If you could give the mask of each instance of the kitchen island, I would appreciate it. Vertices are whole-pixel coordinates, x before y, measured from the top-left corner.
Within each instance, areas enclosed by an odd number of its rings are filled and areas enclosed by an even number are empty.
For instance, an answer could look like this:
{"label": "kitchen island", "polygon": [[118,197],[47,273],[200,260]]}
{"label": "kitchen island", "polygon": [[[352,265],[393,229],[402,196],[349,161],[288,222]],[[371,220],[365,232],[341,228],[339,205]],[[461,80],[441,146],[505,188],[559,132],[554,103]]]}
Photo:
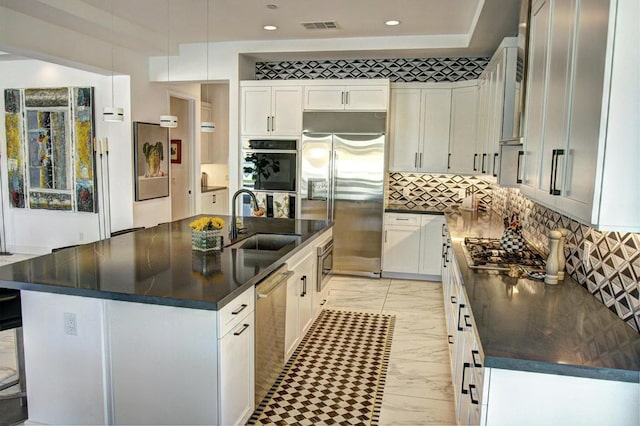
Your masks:
{"label": "kitchen island", "polygon": [[21,289],[26,371],[30,423],[54,424],[206,424],[233,423],[246,419],[253,409],[253,326],[254,286],[298,253],[310,249],[331,227],[331,222],[282,219],[243,218],[247,231],[240,239],[255,233],[296,234],[300,237],[278,250],[251,250],[232,248],[205,254],[191,250],[190,218],[64,250],[0,268],[0,287]]}
{"label": "kitchen island", "polygon": [[504,229],[502,217],[495,212],[464,211],[459,209],[407,208],[388,206],[385,212],[445,215],[448,232],[443,232],[443,287],[458,420],[458,424],[626,424],[637,425],[640,419],[640,336],[567,274],[559,285],[546,285],[541,281],[525,277],[510,277],[507,273],[469,267],[461,244],[465,237],[501,238]]}

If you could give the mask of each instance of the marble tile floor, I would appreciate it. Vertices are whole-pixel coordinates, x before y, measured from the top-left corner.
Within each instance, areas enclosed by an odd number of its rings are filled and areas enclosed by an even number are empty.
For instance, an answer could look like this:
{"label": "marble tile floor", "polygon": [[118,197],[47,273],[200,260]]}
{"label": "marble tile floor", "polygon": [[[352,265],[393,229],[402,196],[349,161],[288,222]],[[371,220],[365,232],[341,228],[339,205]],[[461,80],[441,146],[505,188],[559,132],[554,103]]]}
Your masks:
{"label": "marble tile floor", "polygon": [[332,276],[327,308],[396,315],[396,319],[389,366],[382,404],[379,424],[383,426],[398,425],[455,425],[454,399],[444,315],[442,284],[438,282],[416,281],[389,279],[373,279],[344,276]]}

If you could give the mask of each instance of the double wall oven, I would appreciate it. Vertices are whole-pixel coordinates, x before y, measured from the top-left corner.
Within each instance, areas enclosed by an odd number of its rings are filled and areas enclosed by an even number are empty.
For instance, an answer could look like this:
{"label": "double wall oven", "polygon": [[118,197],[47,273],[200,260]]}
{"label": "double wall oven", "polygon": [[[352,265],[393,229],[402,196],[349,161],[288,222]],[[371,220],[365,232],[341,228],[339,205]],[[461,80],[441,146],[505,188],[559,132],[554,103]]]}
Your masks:
{"label": "double wall oven", "polygon": [[[266,202],[267,215],[273,215],[274,201],[286,194],[289,206],[288,217],[295,217],[296,196],[298,188],[298,139],[257,139],[244,138],[242,142],[242,186],[257,194],[258,198],[263,198]],[[250,214],[250,202],[248,196],[243,198],[243,210],[246,214]]]}

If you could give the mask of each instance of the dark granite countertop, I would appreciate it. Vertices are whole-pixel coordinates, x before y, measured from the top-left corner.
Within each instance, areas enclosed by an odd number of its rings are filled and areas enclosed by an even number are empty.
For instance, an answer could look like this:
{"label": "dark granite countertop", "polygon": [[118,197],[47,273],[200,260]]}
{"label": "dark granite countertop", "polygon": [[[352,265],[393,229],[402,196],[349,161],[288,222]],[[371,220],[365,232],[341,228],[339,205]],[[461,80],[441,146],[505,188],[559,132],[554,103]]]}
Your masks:
{"label": "dark granite countertop", "polygon": [[631,328],[567,274],[559,285],[547,285],[540,281],[527,278],[513,278],[504,273],[469,268],[461,246],[462,241],[468,236],[500,238],[503,232],[503,218],[495,212],[469,211],[454,208],[440,209],[431,207],[388,205],[385,211],[418,214],[445,214],[450,232],[457,262],[462,275],[463,286],[476,326],[475,331],[485,356],[485,367],[498,368],[638,383],[640,379],[640,335]]}
{"label": "dark granite countertop", "polygon": [[[0,267],[0,287],[144,303],[210,310],[218,310],[279,267],[299,249],[307,245],[333,224],[327,221],[252,218],[244,217],[243,222],[248,231],[238,239],[245,238],[256,232],[301,234],[300,241],[286,246],[278,251],[261,251],[224,248],[221,252],[204,253],[191,250],[191,230],[188,225],[192,218],[165,224],[64,250]],[[225,230],[225,244],[229,242]],[[230,217],[221,216],[229,223]]]}
{"label": "dark granite countertop", "polygon": [[201,187],[201,193],[213,192],[214,191],[225,190],[228,188],[225,186],[209,186],[205,187]]}

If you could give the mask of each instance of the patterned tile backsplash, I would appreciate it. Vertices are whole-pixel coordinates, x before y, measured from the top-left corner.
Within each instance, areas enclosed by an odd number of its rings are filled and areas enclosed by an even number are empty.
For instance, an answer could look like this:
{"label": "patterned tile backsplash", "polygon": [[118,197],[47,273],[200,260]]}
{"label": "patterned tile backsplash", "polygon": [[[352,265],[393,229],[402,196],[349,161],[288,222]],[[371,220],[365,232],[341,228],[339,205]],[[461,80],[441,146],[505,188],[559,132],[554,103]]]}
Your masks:
{"label": "patterned tile backsplash", "polygon": [[[457,206],[461,202],[460,189],[472,188],[476,190],[476,197],[484,204],[496,212],[504,216],[514,211],[519,212],[524,235],[527,240],[543,253],[548,253],[548,231],[561,227],[569,230],[565,252],[567,273],[636,331],[640,332],[640,233],[602,232],[567,217],[555,211],[540,205],[523,196],[518,189],[499,188],[479,177],[469,177],[454,175],[434,175],[414,173],[389,173],[388,178],[388,199],[390,204],[400,204],[408,207],[427,206],[445,209]],[[585,242],[592,243],[592,253],[585,253]],[[583,261],[586,255],[589,259],[590,267],[585,269]],[[410,188],[405,197],[405,188]]]}
{"label": "patterned tile backsplash", "polygon": [[406,58],[384,59],[349,59],[269,62],[257,62],[255,68],[255,80],[317,79],[342,79],[353,78],[360,79],[387,78],[394,82],[448,82],[478,79],[491,58],[485,57],[451,58]]}

